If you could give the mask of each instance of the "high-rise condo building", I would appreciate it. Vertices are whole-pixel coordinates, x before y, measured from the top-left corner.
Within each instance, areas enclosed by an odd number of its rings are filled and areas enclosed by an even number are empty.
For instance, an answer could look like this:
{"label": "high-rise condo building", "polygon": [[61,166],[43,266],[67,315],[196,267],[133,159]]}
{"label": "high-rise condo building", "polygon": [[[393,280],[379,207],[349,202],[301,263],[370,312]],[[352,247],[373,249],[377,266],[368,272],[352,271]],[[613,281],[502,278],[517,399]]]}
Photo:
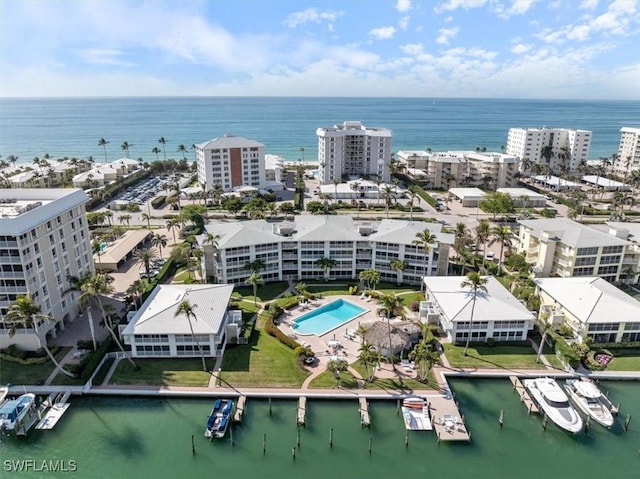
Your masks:
{"label": "high-rise condo building", "polygon": [[591,131],[553,128],[542,127],[544,128],[509,128],[506,150],[507,155],[519,156],[521,172],[530,171],[532,165],[537,163],[548,167],[550,171],[559,174],[563,171],[576,171],[579,165],[586,163],[589,157],[590,144],[592,135]]}
{"label": "high-rise condo building", "polygon": [[265,146],[257,141],[225,134],[226,135],[195,145],[198,179],[199,183],[205,183],[208,190],[217,183],[221,185],[223,191],[228,192],[238,187],[245,186],[251,186],[257,188],[265,188]]}
{"label": "high-rise condo building", "polygon": [[9,337],[10,324],[5,323],[5,316],[10,306],[18,297],[29,295],[41,308],[42,313],[54,319],[49,321],[42,319],[38,320],[37,329],[42,341],[49,337],[53,337],[78,315],[77,293],[69,291],[69,277],[93,271],[93,261],[88,227],[84,205],[89,199],[81,189],[1,189],[0,194],[0,349],[12,344],[26,350],[39,349],[39,340],[33,328],[19,328],[13,337]]}
{"label": "high-rise condo building", "polygon": [[623,127],[620,131],[621,133],[621,138],[618,153],[618,160],[614,165],[615,172],[622,176],[626,176],[632,171],[640,168],[640,128]]}
{"label": "high-rise condo building", "polygon": [[327,128],[317,128],[318,145],[319,179],[321,184],[329,184],[336,180],[340,181],[345,177],[353,176],[362,177],[367,175],[374,176],[388,183],[390,179],[389,165],[391,160],[392,131],[385,128],[366,127],[357,121],[347,121],[342,124]]}

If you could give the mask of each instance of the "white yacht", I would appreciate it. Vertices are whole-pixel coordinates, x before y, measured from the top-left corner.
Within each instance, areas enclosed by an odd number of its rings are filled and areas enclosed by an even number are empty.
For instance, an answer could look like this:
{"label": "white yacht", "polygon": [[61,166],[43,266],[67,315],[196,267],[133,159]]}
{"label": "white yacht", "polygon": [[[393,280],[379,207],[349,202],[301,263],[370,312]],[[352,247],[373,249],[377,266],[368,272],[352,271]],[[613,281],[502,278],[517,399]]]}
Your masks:
{"label": "white yacht", "polygon": [[553,378],[540,378],[523,380],[523,385],[537,404],[545,413],[549,419],[561,428],[573,433],[577,433],[581,431],[583,427],[583,422],[580,416],[577,412],[570,404],[567,396]]}
{"label": "white yacht", "polygon": [[27,393],[14,400],[5,401],[0,408],[0,429],[14,430],[21,425],[27,414],[35,408],[35,395],[32,393]]}
{"label": "white yacht", "polygon": [[598,423],[608,428],[612,426],[614,421],[612,410],[617,412],[617,410],[592,381],[585,379],[568,379],[565,384],[565,389],[573,403],[585,414]]}

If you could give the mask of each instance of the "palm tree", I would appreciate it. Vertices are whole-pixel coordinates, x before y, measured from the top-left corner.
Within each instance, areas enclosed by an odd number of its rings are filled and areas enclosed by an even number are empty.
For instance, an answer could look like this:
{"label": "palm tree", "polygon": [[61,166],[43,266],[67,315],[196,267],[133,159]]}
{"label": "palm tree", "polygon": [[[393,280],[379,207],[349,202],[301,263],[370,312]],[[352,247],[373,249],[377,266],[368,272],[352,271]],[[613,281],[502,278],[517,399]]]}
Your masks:
{"label": "palm tree", "polygon": [[419,196],[415,186],[413,185],[408,188],[409,203],[410,209],[410,221],[414,220],[413,219],[413,211],[414,203],[416,199],[419,201]]}
{"label": "palm tree", "polygon": [[482,244],[483,248],[483,252],[482,267],[484,268],[485,263],[486,249],[487,243],[491,235],[491,226],[489,220],[482,219],[475,228],[475,235],[477,244]]}
{"label": "palm tree", "polygon": [[104,149],[105,159],[105,163],[107,163],[107,153],[106,146],[109,142],[110,141],[106,141],[104,138],[100,138],[100,139],[98,142],[98,146],[102,146]]}
{"label": "palm tree", "polygon": [[10,327],[8,334],[11,339],[15,335],[19,326],[23,328],[33,328],[35,334],[38,340],[38,344],[45,352],[54,365],[56,370],[60,371],[67,376],[73,378],[74,374],[68,371],[61,366],[49,349],[46,343],[46,335],[43,339],[39,328],[40,322],[55,321],[51,316],[42,313],[41,307],[34,302],[29,294],[25,296],[19,296],[14,303],[10,305],[7,313],[5,314],[3,322]]}
{"label": "palm tree", "polygon": [[127,158],[129,158],[129,148],[134,145],[129,144],[127,141],[124,141],[121,145],[121,149],[126,152]]}
{"label": "palm tree", "polygon": [[393,270],[397,271],[397,284],[400,285],[401,283],[402,272],[408,268],[408,263],[405,261],[399,259],[395,259],[390,262],[389,267]]}
{"label": "palm tree", "polygon": [[179,144],[176,151],[182,153],[183,159],[184,160],[186,160],[186,155],[187,149],[184,144]]}
{"label": "palm tree", "polygon": [[380,282],[380,272],[373,268],[363,270],[359,274],[359,280],[365,282],[367,286],[367,289],[372,290],[370,289],[375,289],[375,285]]}
{"label": "palm tree", "polygon": [[251,285],[253,289],[254,302],[254,306],[257,306],[257,290],[258,286],[264,284],[264,280],[257,271],[253,271],[249,277],[245,281],[245,285]]}
{"label": "palm tree", "polygon": [[393,194],[393,190],[389,185],[385,185],[383,188],[384,197],[385,203],[385,207],[386,217],[388,220],[389,214],[389,208],[393,200],[394,195]]}
{"label": "palm tree", "polygon": [[337,261],[331,258],[324,257],[315,261],[315,265],[319,267],[323,270],[324,274],[324,279],[327,280],[329,279],[329,271],[337,265]]}
{"label": "palm tree", "polygon": [[207,367],[203,349],[201,346],[197,336],[194,332],[193,328],[192,319],[197,321],[197,317],[193,309],[198,305],[193,305],[187,300],[183,300],[179,305],[174,314],[174,318],[175,318],[183,314],[186,316],[189,326],[191,334],[193,339],[196,344],[201,356],[202,362],[203,372],[208,372]]}
{"label": "palm tree", "polygon": [[166,162],[166,156],[165,145],[167,142],[167,140],[163,137],[161,137],[158,141],[161,145],[162,143],[162,149],[165,162]]}
{"label": "palm tree", "polygon": [[141,215],[141,219],[144,221],[146,221],[148,225],[148,229],[151,231],[150,221],[151,217],[150,215],[146,213],[142,213]]}
{"label": "palm tree", "polygon": [[127,288],[126,293],[133,298],[134,305],[137,310],[141,304],[138,303],[138,301],[141,300],[143,294],[146,290],[149,284],[147,279],[137,279]]}
{"label": "palm tree", "polygon": [[162,258],[162,249],[166,247],[168,241],[165,235],[159,234],[161,233],[157,233],[152,236],[151,242],[154,247],[158,249],[161,260]]}
{"label": "palm tree", "polygon": [[294,288],[299,296],[302,297],[306,296],[307,291],[307,287],[306,283],[302,282],[299,282],[295,284]]}
{"label": "palm tree", "polygon": [[364,366],[368,382],[372,382],[374,378],[375,372],[375,366],[378,361],[379,357],[378,351],[375,349],[374,345],[366,341],[364,341],[361,345],[358,351],[359,352],[358,359],[362,364]]}
{"label": "palm tree", "polygon": [[[427,277],[427,260],[429,252],[436,241],[436,235],[432,234],[429,229],[425,228],[422,232],[416,234],[416,239],[411,243],[417,246],[423,248],[425,254],[424,259],[424,268],[423,275]],[[421,281],[421,292],[423,285],[424,281]]]}
{"label": "palm tree", "polygon": [[400,306],[400,301],[398,297],[393,293],[389,294],[386,294],[381,297],[378,302],[378,306],[381,312],[385,315],[387,322],[388,333],[389,341],[389,359],[392,365],[395,370],[395,365],[393,361],[391,332],[390,321],[391,317],[394,316],[395,312]]}
{"label": "palm tree", "polygon": [[339,359],[329,361],[326,369],[333,373],[337,383],[336,385],[339,389],[340,385],[341,373],[348,370],[348,364],[346,360]]}
{"label": "palm tree", "polygon": [[426,381],[428,377],[428,373],[432,369],[433,365],[440,361],[438,353],[434,351],[433,346],[430,341],[426,340],[428,335],[423,335],[423,339],[417,344],[409,355],[410,359],[414,361],[417,367],[419,381]]}
{"label": "palm tree", "polygon": [[545,342],[548,335],[550,333],[555,329],[555,325],[551,322],[548,321],[549,316],[549,312],[541,312],[541,313],[536,324],[538,328],[542,335],[538,349],[536,358],[536,362],[540,363],[540,358],[542,354],[544,347]]}
{"label": "palm tree", "polygon": [[159,161],[159,157],[158,156],[161,151],[163,151],[158,148],[159,147],[155,147],[151,150],[156,156],[157,161]]}
{"label": "palm tree", "polygon": [[167,220],[166,225],[167,229],[172,233],[173,237],[173,243],[176,244],[176,238],[175,233],[176,235],[176,230],[180,230],[180,225],[177,219],[171,219]]}
{"label": "palm tree", "polygon": [[133,255],[137,262],[143,265],[146,271],[147,277],[149,277],[151,268],[151,264],[154,260],[158,258],[158,254],[155,250],[150,248],[145,248],[147,249],[136,250]]}
{"label": "palm tree", "polygon": [[469,329],[463,354],[463,356],[466,356],[470,341],[472,332],[472,326],[476,301],[479,291],[487,292],[486,284],[488,279],[482,277],[478,272],[472,272],[467,275],[467,279],[461,283],[460,287],[464,289],[469,288],[471,296],[473,296],[471,313],[469,323]]}
{"label": "palm tree", "polygon": [[513,244],[512,239],[514,235],[510,227],[506,226],[496,226],[491,231],[492,238],[489,242],[489,247],[495,243],[500,243],[499,270],[502,268],[504,249],[505,245],[510,248]]}

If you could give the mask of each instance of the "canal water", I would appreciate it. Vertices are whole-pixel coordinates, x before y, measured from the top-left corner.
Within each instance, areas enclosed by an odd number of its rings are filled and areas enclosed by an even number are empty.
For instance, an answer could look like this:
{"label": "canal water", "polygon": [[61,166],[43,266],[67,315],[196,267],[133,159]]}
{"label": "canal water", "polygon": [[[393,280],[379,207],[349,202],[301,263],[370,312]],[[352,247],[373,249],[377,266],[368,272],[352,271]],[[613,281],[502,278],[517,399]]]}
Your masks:
{"label": "canal water", "polygon": [[[508,380],[452,380],[451,384],[472,435],[471,443],[438,443],[432,432],[411,432],[406,446],[406,431],[394,401],[371,401],[372,427],[360,428],[357,401],[308,400],[307,426],[300,429],[297,447],[296,401],[278,400],[248,400],[243,423],[233,427],[233,446],[229,435],[212,443],[202,436],[212,400],[85,397],[72,399],[71,408],[52,431],[32,431],[27,438],[4,437],[0,445],[1,477],[162,478],[194,477],[243,478],[404,478],[425,477],[493,479],[512,478],[621,478],[640,477],[640,384],[625,382],[601,383],[613,401],[622,403],[621,413],[612,429],[607,430],[595,424],[589,432],[574,436],[560,430],[550,423],[543,432],[541,416],[528,416]],[[631,415],[629,431],[625,432],[623,426],[627,414]],[[500,429],[497,422],[504,409],[504,427]],[[22,463],[29,471],[15,471]]]}

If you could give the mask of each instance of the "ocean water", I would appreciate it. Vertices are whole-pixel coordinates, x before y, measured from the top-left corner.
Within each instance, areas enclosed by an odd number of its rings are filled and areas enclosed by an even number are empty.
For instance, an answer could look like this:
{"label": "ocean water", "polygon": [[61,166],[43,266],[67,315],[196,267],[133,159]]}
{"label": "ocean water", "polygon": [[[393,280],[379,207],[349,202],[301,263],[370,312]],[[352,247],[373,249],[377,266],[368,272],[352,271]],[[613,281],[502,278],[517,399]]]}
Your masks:
{"label": "ocean water", "polygon": [[[233,446],[229,432],[224,439],[210,443],[202,434],[213,400],[97,397],[74,398],[69,410],[52,431],[32,431],[27,438],[4,437],[0,443],[1,477],[72,477],[109,479],[122,477],[159,479],[183,477],[260,478],[304,477],[309,479],[342,478],[360,479],[438,477],[450,479],[537,479],[551,477],[561,479],[622,479],[638,477],[640,430],[637,383],[621,382],[603,384],[614,402],[621,402],[621,413],[611,431],[594,424],[592,431],[574,436],[549,423],[544,432],[540,415],[528,416],[508,380],[459,380],[451,381],[472,436],[471,443],[438,443],[433,432],[410,432],[408,447],[404,444],[406,433],[401,415],[397,414],[395,401],[370,401],[371,428],[360,428],[357,400],[309,400],[307,404],[307,426],[300,429],[300,444],[297,448],[296,401],[274,400],[270,407],[266,400],[248,399],[242,424],[233,426]],[[18,473],[13,469],[26,459],[41,465],[42,461],[56,461],[67,466],[74,460],[76,473],[31,471]],[[629,430],[625,432],[622,425],[628,413],[632,416]],[[501,409],[504,413],[504,428],[497,427]],[[331,428],[333,432],[333,445],[328,444]],[[192,455],[192,435],[195,449]]]}
{"label": "ocean water", "polygon": [[[0,99],[0,156],[17,155],[20,162],[30,162],[37,156],[93,158],[104,162],[104,149],[97,144],[100,138],[107,140],[107,158],[112,161],[125,155],[120,145],[125,141],[131,144],[129,157],[154,161],[153,147],[163,148],[157,139],[165,137],[167,158],[183,158],[176,148],[180,143],[187,147],[228,133],[253,139],[265,144],[267,153],[280,155],[288,160],[315,160],[317,156],[316,129],[352,120],[359,121],[366,125],[390,128],[394,131],[393,150],[427,149],[440,150],[487,148],[496,151],[506,144],[508,128],[513,127],[551,127],[579,128],[593,131],[590,160],[617,152],[620,138],[619,129],[624,126],[640,126],[640,101],[572,101],[538,100],[363,98],[179,97],[175,98],[79,98],[57,99]],[[186,154],[192,160],[193,152]]]}

